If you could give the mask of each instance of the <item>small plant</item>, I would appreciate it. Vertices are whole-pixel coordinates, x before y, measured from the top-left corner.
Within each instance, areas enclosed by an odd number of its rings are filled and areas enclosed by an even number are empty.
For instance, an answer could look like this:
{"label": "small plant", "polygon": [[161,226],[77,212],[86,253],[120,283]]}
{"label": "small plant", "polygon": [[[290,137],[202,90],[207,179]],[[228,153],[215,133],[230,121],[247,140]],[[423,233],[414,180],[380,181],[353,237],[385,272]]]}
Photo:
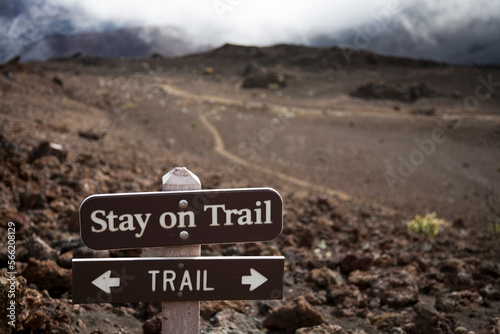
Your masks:
{"label": "small plant", "polygon": [[440,227],[444,222],[442,219],[436,218],[436,212],[428,214],[423,217],[417,214],[414,219],[407,224],[409,231],[414,233],[423,235],[429,239],[434,239],[439,232]]}
{"label": "small plant", "polygon": [[495,234],[499,234],[500,236],[500,222],[495,222],[493,223],[492,224],[492,228]]}
{"label": "small plant", "polygon": [[491,218],[491,229],[496,235],[500,235],[500,194],[492,187],[490,187],[481,199],[483,207],[487,210]]}

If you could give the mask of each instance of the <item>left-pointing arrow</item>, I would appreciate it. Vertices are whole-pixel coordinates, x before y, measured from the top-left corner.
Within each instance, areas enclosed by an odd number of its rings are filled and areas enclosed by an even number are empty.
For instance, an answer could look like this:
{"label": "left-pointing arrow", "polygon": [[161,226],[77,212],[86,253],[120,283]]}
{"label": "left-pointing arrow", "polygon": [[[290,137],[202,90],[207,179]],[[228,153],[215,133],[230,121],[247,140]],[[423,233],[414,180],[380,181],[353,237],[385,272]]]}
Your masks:
{"label": "left-pointing arrow", "polygon": [[120,285],[120,278],[112,278],[110,277],[111,273],[111,270],[108,270],[91,282],[95,285],[95,286],[108,293],[111,293],[110,287],[119,287]]}

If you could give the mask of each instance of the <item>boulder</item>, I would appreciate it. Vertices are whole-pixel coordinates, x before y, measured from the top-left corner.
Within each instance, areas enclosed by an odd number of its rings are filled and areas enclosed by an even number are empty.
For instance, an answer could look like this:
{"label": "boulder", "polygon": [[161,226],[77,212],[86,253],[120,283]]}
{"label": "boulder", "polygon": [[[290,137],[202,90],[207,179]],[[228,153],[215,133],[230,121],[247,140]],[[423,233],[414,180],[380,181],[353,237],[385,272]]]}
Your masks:
{"label": "boulder", "polygon": [[349,273],[356,270],[367,270],[370,268],[373,258],[371,255],[363,254],[349,254],[342,259],[339,264],[340,268],[343,273]]}
{"label": "boulder", "polygon": [[20,244],[20,248],[24,247],[26,251],[26,256],[34,258],[41,260],[50,260],[55,261],[59,255],[58,251],[54,249],[38,236],[34,234],[25,239]]}
{"label": "boulder", "polygon": [[58,158],[61,163],[65,161],[67,156],[67,151],[63,150],[62,145],[45,141],[40,143],[37,147],[30,151],[28,158],[28,162],[31,163],[40,158],[46,156],[54,156]]}
{"label": "boulder", "polygon": [[217,313],[210,319],[212,324],[220,329],[224,329],[221,333],[253,333],[260,332],[261,323],[258,318],[252,317],[234,310],[230,308],[225,309]]}
{"label": "boulder", "polygon": [[258,70],[252,71],[246,75],[244,79],[242,84],[242,88],[266,88],[279,87],[283,88],[287,86],[287,77],[283,74],[279,73],[276,71],[265,68],[259,68]]}
{"label": "boulder", "polygon": [[336,287],[342,285],[344,282],[342,275],[338,272],[326,267],[316,268],[311,271],[308,277],[308,281],[316,284],[319,288],[323,288]]}
{"label": "boulder", "polygon": [[0,135],[0,161],[5,161],[10,163],[15,166],[20,166],[26,161],[27,157],[27,150],[23,147],[15,144],[1,134]]}
{"label": "boulder", "polygon": [[71,291],[72,287],[72,281],[71,270],[65,269],[58,266],[56,262],[49,260],[41,261],[34,258],[29,258],[27,265],[22,274],[28,282],[36,285],[38,289],[42,290],[44,289],[48,290],[51,295],[59,297],[66,292]]}
{"label": "boulder", "polygon": [[26,282],[24,278],[8,272],[7,269],[1,269],[0,274],[0,303],[2,306],[0,309],[0,316],[2,320],[0,323],[0,333],[11,333],[15,327],[11,325],[18,322],[19,314],[21,310],[22,298],[25,290]]}
{"label": "boulder", "polygon": [[369,299],[364,293],[360,291],[358,287],[354,285],[344,285],[337,288],[331,289],[328,293],[328,303],[332,304],[336,306],[335,314],[338,316],[354,316],[361,312],[365,308],[369,305]]}
{"label": "boulder", "polygon": [[291,332],[303,327],[309,327],[322,324],[326,321],[323,318],[306,300],[302,295],[291,302],[271,311],[267,317],[263,320],[263,326],[270,329],[276,329]]}
{"label": "boulder", "polygon": [[456,291],[442,294],[438,295],[435,302],[435,306],[436,310],[449,313],[454,312],[463,311],[463,310],[476,308],[483,304],[483,299],[479,293],[474,291],[465,290],[463,291]]}
{"label": "boulder", "polygon": [[349,94],[352,96],[367,99],[384,99],[401,101],[406,102],[414,102],[421,98],[428,97],[426,98],[434,97],[438,95],[435,91],[430,88],[425,84],[421,83],[414,83],[407,86],[395,85],[380,81],[376,82],[372,81],[365,84],[359,87],[354,91]]}
{"label": "boulder", "polygon": [[23,301],[23,311],[21,316],[19,325],[23,330],[18,332],[35,333],[63,333],[72,334],[74,332],[71,326],[71,312],[70,305],[62,301],[56,299],[52,299],[45,291],[41,293],[33,289],[26,288]]}
{"label": "boulder", "polygon": [[407,334],[453,334],[456,326],[456,321],[454,317],[438,312],[431,307],[423,303],[419,303],[414,306],[414,310],[416,314],[412,319],[410,323],[405,324],[402,328]]}
{"label": "boulder", "polygon": [[162,322],[161,320],[162,314],[160,313],[148,319],[143,323],[143,333],[146,334],[158,334],[162,332]]}
{"label": "boulder", "polygon": [[314,327],[301,328],[295,331],[295,334],[346,334],[350,332],[345,331],[341,326],[337,325],[325,324],[321,324],[323,325],[312,326]]}
{"label": "boulder", "polygon": [[402,270],[401,272],[385,273],[378,276],[372,281],[371,285],[375,296],[379,297],[382,303],[390,306],[394,308],[400,308],[408,305],[417,303],[419,290],[417,283],[416,277]]}
{"label": "boulder", "polygon": [[39,191],[33,190],[26,190],[19,193],[19,208],[23,210],[28,209],[44,209],[48,207],[48,202],[45,194]]}
{"label": "boulder", "polygon": [[207,301],[201,302],[200,307],[200,313],[203,318],[209,319],[217,313],[224,309],[229,308],[239,311],[243,311],[248,302],[242,301],[227,301],[223,300],[221,301]]}
{"label": "boulder", "polygon": [[391,312],[387,312],[389,313],[384,313],[376,315],[369,317],[370,323],[380,331],[387,332],[393,328],[399,327],[408,321],[406,314]]}

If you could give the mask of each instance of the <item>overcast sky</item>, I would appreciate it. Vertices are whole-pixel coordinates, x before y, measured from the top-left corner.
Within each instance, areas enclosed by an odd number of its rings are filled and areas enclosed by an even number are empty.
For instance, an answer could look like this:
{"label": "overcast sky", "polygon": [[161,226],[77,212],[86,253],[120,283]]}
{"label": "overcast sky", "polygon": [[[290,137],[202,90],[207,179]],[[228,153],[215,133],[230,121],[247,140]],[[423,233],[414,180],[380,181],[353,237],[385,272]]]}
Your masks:
{"label": "overcast sky", "polygon": [[[500,0],[329,0],[132,0],[16,0],[0,0],[0,14],[2,1],[16,7],[20,2],[36,8],[50,8],[56,18],[63,11],[75,28],[72,32],[101,30],[103,26],[110,27],[173,26],[187,33],[193,41],[216,47],[226,43],[263,46],[281,43],[327,46],[343,44],[345,46],[372,50],[376,52],[402,56],[412,56],[462,62],[483,62],[494,60],[499,64],[500,38]],[[0,15],[0,24],[11,36],[16,34],[8,31],[9,22],[3,22]],[[36,16],[40,10],[28,14],[27,18]]]}
{"label": "overcast sky", "polygon": [[201,35],[208,41],[258,45],[264,45],[281,42],[303,42],[310,34],[341,29],[357,25],[366,20],[378,9],[382,9],[389,3],[383,0],[365,1],[335,1],[317,0],[301,1],[279,0],[268,1],[262,0],[206,0],[162,1],[146,0],[142,1],[128,0],[123,1],[117,0],[106,1],[96,0],[72,0],[73,5],[78,6],[97,19],[104,19],[131,25],[171,25],[181,27],[188,32],[194,35]]}
{"label": "overcast sky", "polygon": [[[260,45],[285,42],[305,43],[310,35],[322,33],[332,33],[360,26],[367,22],[374,21],[382,15],[388,20],[396,18],[403,19],[404,23],[423,36],[430,35],[437,30],[447,30],[460,26],[465,26],[468,22],[479,19],[484,21],[494,18],[500,19],[500,0],[449,0],[445,1],[427,0],[274,0],[193,0],[173,1],[137,0],[69,0],[60,2],[78,7],[100,20],[111,20],[117,23],[129,25],[172,25],[181,27],[190,33],[200,35],[210,41]],[[419,22],[408,16],[412,14],[419,18]],[[84,26],[93,22],[80,22]]]}

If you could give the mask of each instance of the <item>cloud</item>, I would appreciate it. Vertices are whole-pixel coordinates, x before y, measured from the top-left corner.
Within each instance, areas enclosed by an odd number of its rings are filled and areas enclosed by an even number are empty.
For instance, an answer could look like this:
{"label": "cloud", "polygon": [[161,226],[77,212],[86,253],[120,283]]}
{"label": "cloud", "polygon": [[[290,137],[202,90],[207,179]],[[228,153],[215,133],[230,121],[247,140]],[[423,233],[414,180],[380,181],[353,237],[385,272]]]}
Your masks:
{"label": "cloud", "polygon": [[[139,1],[123,0],[71,0],[68,4],[86,13],[97,22],[107,20],[120,26],[159,25],[170,25],[178,27],[195,36],[202,36],[205,40],[218,44],[229,42],[241,44],[266,45],[277,43],[299,43],[307,40],[308,35],[326,31],[336,31],[343,28],[358,25],[367,20],[379,9],[388,6],[388,0],[376,0],[370,1],[356,0],[348,2],[337,0],[332,1],[324,0],[295,1],[279,0],[270,1],[262,0],[209,0],[165,1],[143,0]],[[90,22],[83,22],[81,27],[85,28]]]}
{"label": "cloud", "polygon": [[[85,12],[97,22],[110,21],[119,26],[168,25],[179,27],[194,36],[198,36],[209,42],[219,44],[226,42],[242,44],[265,45],[277,43],[304,43],[313,35],[323,33],[334,34],[344,30],[354,28],[372,20],[382,11],[389,11],[420,39],[425,39],[431,43],[435,33],[450,31],[475,20],[487,20],[492,17],[500,19],[500,0],[457,0],[437,2],[433,0],[353,0],[349,1],[341,0],[276,0],[272,1],[260,0],[186,0],[182,1],[130,0],[68,0],[64,3]],[[81,23],[83,29],[90,21]]]}
{"label": "cloud", "polygon": [[[216,47],[225,43],[264,46],[280,43],[301,44],[312,46],[328,46],[341,43],[353,44],[352,37],[361,29],[376,29],[365,48],[389,55],[412,56],[457,61],[475,61],[475,54],[481,62],[495,60],[494,50],[499,50],[493,46],[500,44],[498,30],[500,19],[500,0],[452,0],[448,1],[422,0],[275,0],[99,0],[40,0],[35,3],[27,0],[10,0],[18,9],[30,3],[32,8],[22,15],[32,17],[29,11],[34,8],[40,11],[44,4],[55,13],[63,13],[60,24],[47,29],[46,34],[59,34],[98,31],[129,27],[173,27],[186,33],[191,43]],[[8,44],[0,40],[0,47]],[[60,32],[59,25],[67,30]],[[382,22],[381,27],[376,26]]]}

